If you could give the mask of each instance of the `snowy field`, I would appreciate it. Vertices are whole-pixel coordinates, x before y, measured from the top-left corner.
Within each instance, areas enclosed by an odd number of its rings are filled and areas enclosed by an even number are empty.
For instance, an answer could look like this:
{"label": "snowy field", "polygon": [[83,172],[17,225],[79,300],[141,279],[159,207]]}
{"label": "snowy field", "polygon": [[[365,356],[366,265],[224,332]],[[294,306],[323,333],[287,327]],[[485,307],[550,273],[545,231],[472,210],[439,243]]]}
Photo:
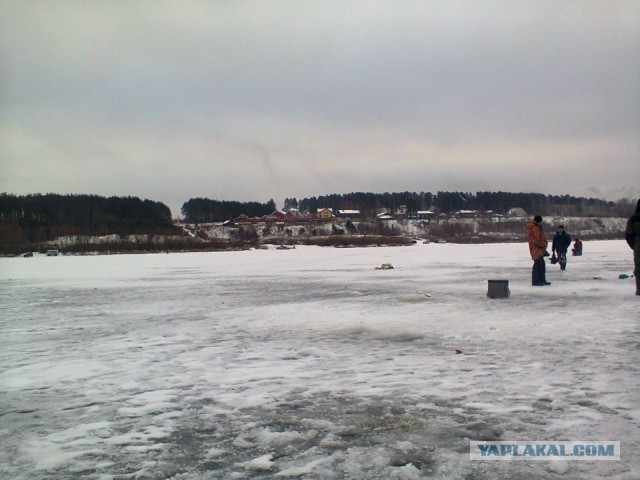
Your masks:
{"label": "snowy field", "polygon": [[[526,244],[484,245],[417,245],[409,247],[348,249],[299,247],[294,250],[70,257],[2,258],[0,267],[0,479],[206,479],[210,478],[463,479],[640,479],[640,306],[633,279],[619,280],[618,274],[632,272],[632,253],[623,241],[585,242],[583,257],[570,257],[567,272],[547,264],[550,287],[530,287],[531,262]],[[578,462],[574,461],[470,462],[469,440],[621,440],[622,461]],[[487,279],[509,279],[512,297],[500,300],[486,298]],[[392,263],[395,270],[374,270],[381,263]]]}

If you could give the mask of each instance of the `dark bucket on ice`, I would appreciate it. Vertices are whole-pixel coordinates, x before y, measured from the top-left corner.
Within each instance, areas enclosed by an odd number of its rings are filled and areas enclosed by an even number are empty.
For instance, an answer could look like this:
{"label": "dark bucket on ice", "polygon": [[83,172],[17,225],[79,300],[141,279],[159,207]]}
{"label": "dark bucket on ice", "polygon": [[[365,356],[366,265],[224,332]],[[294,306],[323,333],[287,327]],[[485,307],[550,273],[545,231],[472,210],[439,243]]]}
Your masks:
{"label": "dark bucket on ice", "polygon": [[491,298],[508,298],[510,295],[509,284],[509,280],[488,280],[488,287],[487,296]]}

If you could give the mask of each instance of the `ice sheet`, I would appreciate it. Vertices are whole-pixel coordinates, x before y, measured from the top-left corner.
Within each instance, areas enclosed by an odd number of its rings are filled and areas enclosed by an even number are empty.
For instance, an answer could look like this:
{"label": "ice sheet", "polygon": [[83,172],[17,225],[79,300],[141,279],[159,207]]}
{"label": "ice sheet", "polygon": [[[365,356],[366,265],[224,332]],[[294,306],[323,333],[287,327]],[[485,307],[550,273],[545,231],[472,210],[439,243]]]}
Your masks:
{"label": "ice sheet", "polygon": [[[285,250],[204,253],[0,259],[0,478],[179,478],[471,478],[638,478],[639,419],[639,306],[632,279],[618,280],[618,274],[632,271],[632,253],[623,241],[586,242],[584,257],[570,257],[566,272],[548,264],[549,287],[530,287],[531,261],[525,244],[484,245],[422,244],[409,247],[347,249],[308,247]],[[621,462],[469,462],[469,440],[586,440],[621,440]],[[510,279],[510,299],[487,299],[487,279]],[[394,270],[374,270],[382,263],[393,263]]]}

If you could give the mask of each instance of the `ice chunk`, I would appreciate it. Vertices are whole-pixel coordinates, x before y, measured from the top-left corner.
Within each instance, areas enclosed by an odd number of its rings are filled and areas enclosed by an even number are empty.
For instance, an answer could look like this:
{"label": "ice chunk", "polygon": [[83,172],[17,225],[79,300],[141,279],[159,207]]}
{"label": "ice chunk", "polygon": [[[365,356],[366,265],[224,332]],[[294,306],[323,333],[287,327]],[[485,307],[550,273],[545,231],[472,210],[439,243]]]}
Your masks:
{"label": "ice chunk", "polygon": [[274,464],[272,460],[274,454],[270,453],[253,459],[249,461],[238,464],[246,469],[265,471],[270,470],[274,468]]}

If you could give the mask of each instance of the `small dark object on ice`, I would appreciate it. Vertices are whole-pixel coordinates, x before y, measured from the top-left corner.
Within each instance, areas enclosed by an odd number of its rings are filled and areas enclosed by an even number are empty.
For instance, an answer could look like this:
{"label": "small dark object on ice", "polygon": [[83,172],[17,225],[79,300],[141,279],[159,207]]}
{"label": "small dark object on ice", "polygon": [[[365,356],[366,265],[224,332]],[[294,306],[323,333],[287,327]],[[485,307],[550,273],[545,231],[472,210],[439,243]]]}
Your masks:
{"label": "small dark object on ice", "polygon": [[491,298],[508,298],[510,295],[509,284],[509,280],[488,280],[488,287],[487,296]]}
{"label": "small dark object on ice", "polygon": [[389,263],[384,263],[379,267],[375,267],[376,270],[385,270],[394,269],[394,267]]}
{"label": "small dark object on ice", "polygon": [[455,354],[462,354],[463,352],[463,351],[459,349],[455,349]]}

